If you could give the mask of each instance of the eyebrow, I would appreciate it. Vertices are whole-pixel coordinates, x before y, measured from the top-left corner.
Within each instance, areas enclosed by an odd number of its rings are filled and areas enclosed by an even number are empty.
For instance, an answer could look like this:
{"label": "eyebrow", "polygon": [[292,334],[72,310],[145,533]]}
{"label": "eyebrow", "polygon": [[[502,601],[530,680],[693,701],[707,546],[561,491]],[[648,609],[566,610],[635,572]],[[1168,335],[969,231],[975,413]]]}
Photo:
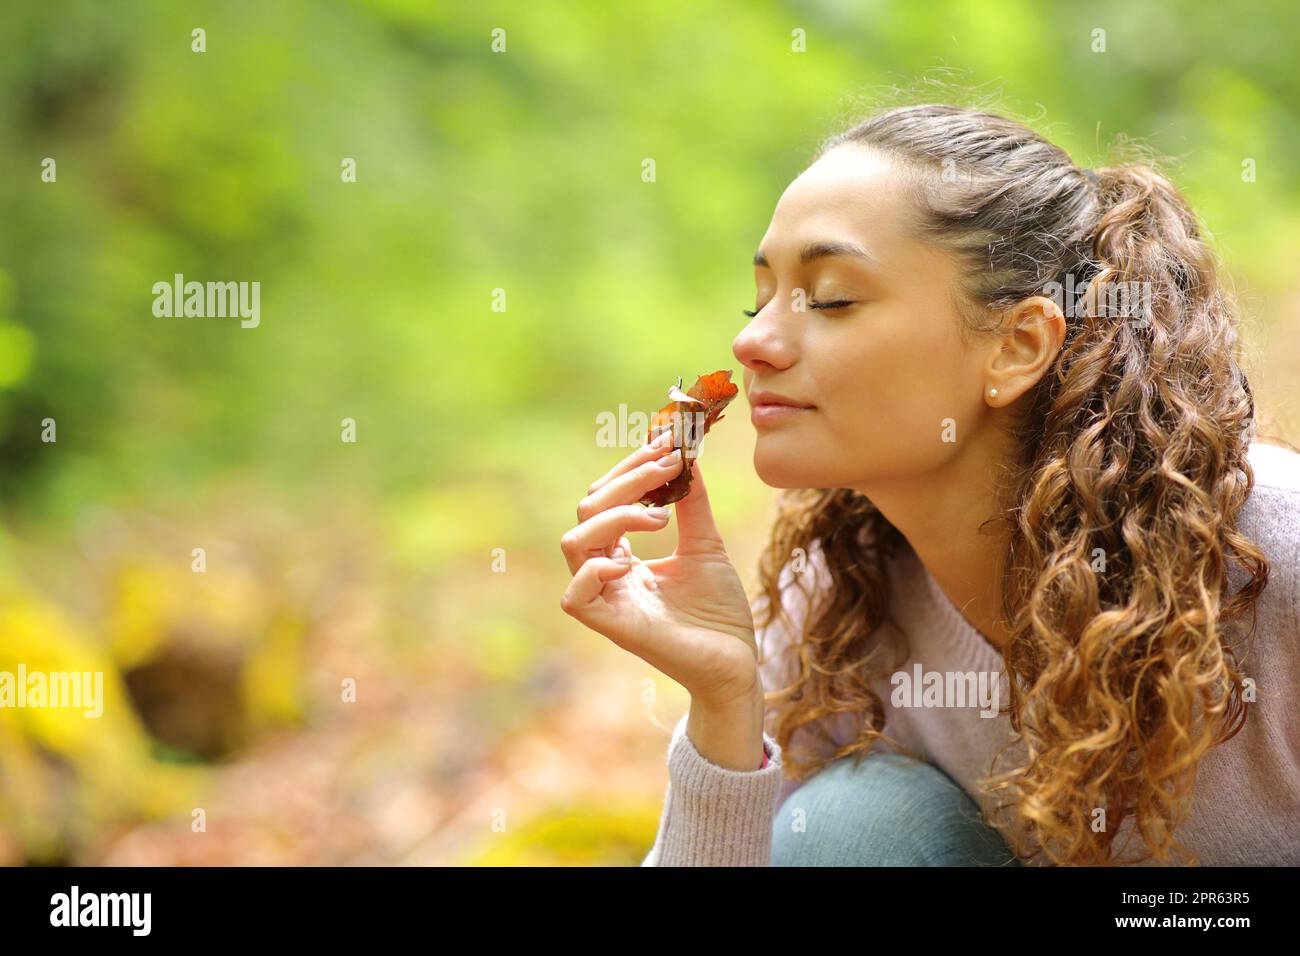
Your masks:
{"label": "eyebrow", "polygon": [[[876,265],[877,259],[860,246],[853,242],[841,240],[824,240],[811,242],[802,248],[799,255],[800,264],[804,265],[819,258],[844,255],[859,258]],[[761,249],[754,254],[753,264],[757,267],[770,267],[767,259]]]}

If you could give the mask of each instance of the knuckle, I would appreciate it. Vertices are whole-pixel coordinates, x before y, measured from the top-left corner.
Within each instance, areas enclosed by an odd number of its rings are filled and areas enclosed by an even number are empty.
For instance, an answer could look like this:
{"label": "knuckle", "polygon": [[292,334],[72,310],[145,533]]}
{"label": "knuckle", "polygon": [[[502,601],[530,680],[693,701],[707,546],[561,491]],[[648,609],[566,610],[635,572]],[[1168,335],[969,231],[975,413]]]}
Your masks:
{"label": "knuckle", "polygon": [[639,470],[645,477],[662,476],[665,481],[679,470],[682,460],[680,456],[673,460],[673,453],[668,454],[645,463]]}
{"label": "knuckle", "polygon": [[578,542],[578,537],[576,529],[571,529],[563,534],[560,540],[561,549],[564,554],[569,555],[575,552]]}

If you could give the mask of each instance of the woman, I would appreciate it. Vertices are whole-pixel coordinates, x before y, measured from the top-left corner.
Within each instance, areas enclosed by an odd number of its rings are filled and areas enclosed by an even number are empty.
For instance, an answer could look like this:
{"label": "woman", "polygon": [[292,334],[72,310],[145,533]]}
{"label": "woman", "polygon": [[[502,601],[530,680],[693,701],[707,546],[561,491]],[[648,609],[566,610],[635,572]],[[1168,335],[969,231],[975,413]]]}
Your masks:
{"label": "woman", "polygon": [[753,460],[760,479],[787,492],[761,563],[760,631],[713,520],[697,460],[689,496],[678,502],[679,544],[671,558],[636,559],[626,534],[665,528],[668,514],[635,503],[681,467],[681,450],[643,446],[591,486],[561,544],[573,573],[563,610],[684,685],[692,700],[669,745],[669,791],[649,865],[1300,863],[1300,453],[1257,441],[1253,394],[1239,364],[1236,317],[1192,212],[1169,181],[1140,163],[1086,171],[1030,129],[1002,117],[942,104],[886,110],[831,138],[782,196],[755,258],[757,306],[734,343],[758,436]]}

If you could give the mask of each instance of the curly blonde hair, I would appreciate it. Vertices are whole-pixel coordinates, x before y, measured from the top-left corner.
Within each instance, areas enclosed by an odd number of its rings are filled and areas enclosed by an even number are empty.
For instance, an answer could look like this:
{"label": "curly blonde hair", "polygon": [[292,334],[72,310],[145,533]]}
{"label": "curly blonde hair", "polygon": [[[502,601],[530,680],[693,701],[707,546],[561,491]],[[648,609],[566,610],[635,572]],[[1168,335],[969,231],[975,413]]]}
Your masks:
{"label": "curly blonde hair", "polygon": [[[1017,121],[967,107],[927,104],[888,109],[826,139],[815,156],[846,143],[869,147],[899,160],[919,211],[917,235],[948,250],[964,268],[957,297],[963,338],[994,333],[1003,310],[1050,287],[1087,290],[1066,313],[1066,337],[1053,366],[1005,423],[1019,458],[1003,462],[1006,498],[990,521],[1002,524],[1011,540],[1001,559],[1002,610],[1011,631],[1003,652],[1012,691],[1006,708],[1029,757],[1023,766],[987,779],[1016,826],[997,824],[1019,855],[1062,865],[1111,865],[1114,834],[1131,814],[1150,858],[1169,863],[1188,852],[1173,836],[1188,811],[1199,758],[1237,733],[1246,717],[1238,652],[1228,639],[1225,622],[1253,611],[1270,573],[1264,553],[1237,529],[1237,516],[1255,481],[1246,455],[1257,428],[1252,390],[1241,367],[1235,310],[1189,204],[1149,160],[1083,171],[1059,148]],[[877,651],[879,627],[890,615],[889,561],[907,542],[865,495],[846,489],[800,489],[782,493],[774,526],[759,563],[760,628],[783,616],[781,573],[798,549],[822,551],[830,585],[801,623],[791,684],[768,693],[769,717],[792,779],[804,780],[828,761],[868,750],[882,735],[886,707],[869,686],[899,662]],[[794,732],[809,725],[824,740],[825,717],[853,713],[857,739],[805,761],[790,748]],[[1120,283],[1138,283],[1140,304],[1107,294]],[[1245,569],[1244,586],[1232,593],[1227,574],[1233,561]],[[1106,808],[1107,832],[1093,832],[1093,809]]]}

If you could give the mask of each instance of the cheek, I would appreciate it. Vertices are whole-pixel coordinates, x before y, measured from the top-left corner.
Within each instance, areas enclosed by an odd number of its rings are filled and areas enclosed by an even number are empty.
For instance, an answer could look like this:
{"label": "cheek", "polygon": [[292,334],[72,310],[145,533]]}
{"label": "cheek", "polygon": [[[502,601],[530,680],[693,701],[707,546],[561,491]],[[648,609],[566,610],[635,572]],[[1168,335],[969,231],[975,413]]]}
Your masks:
{"label": "cheek", "polygon": [[925,388],[926,367],[915,344],[889,337],[848,343],[828,352],[824,366],[825,380],[819,383],[819,391],[826,396],[828,421],[847,439],[866,440],[902,429],[913,430],[922,411],[918,404],[918,396]]}
{"label": "cheek", "polygon": [[939,464],[951,454],[953,445],[944,441],[946,419],[955,422],[959,439],[967,404],[963,402],[966,374],[950,343],[913,336],[904,340],[880,340],[868,348],[838,352],[831,366],[834,379],[833,400],[824,421],[848,475],[836,476],[839,481],[859,480],[873,474],[912,474]]}

